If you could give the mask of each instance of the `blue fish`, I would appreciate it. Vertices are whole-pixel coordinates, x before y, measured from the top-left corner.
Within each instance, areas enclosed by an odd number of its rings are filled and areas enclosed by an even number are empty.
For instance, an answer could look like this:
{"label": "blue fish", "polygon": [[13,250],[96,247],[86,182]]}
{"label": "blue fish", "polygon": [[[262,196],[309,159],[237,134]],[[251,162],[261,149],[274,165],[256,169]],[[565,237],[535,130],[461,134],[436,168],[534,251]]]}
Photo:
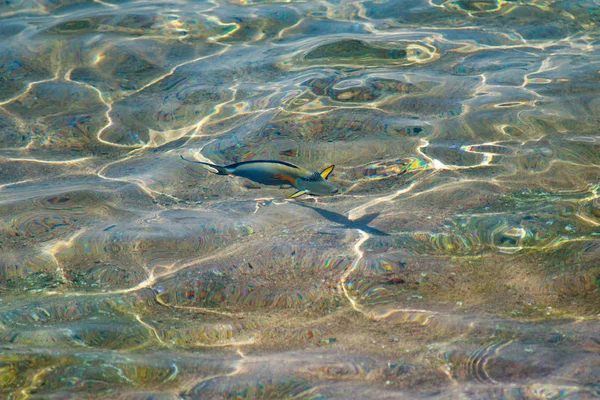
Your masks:
{"label": "blue fish", "polygon": [[327,180],[335,166],[332,165],[326,168],[321,172],[312,172],[287,162],[274,160],[255,160],[236,163],[225,166],[221,166],[209,163],[189,160],[181,156],[184,161],[200,164],[209,171],[218,175],[231,175],[245,178],[258,183],[266,185],[285,187],[293,187],[298,190],[288,198],[296,198],[305,194],[322,195],[332,195],[338,192],[338,188]]}

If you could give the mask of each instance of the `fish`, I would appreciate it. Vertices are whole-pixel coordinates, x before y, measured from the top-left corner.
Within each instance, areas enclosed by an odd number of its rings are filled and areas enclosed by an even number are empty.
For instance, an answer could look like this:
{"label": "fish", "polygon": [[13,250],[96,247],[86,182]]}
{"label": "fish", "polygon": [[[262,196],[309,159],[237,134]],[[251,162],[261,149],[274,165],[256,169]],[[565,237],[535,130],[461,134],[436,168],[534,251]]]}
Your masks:
{"label": "fish", "polygon": [[312,172],[303,168],[287,162],[275,160],[257,160],[245,161],[224,166],[217,165],[205,162],[190,160],[180,156],[185,161],[200,164],[206,169],[211,172],[218,175],[230,175],[245,178],[261,184],[286,188],[292,187],[298,190],[288,198],[296,198],[306,194],[317,195],[332,195],[338,192],[338,188],[327,180],[336,165],[332,165],[319,172]]}

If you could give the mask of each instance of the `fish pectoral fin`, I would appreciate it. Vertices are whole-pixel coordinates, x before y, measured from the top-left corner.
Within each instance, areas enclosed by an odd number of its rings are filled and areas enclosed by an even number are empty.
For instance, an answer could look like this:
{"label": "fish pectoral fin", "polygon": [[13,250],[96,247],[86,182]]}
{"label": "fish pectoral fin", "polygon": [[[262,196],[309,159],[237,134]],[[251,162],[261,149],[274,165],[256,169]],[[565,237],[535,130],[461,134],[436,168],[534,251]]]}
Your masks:
{"label": "fish pectoral fin", "polygon": [[308,190],[300,190],[296,192],[288,197],[288,198],[292,199],[293,198],[297,198],[303,195],[308,193]]}
{"label": "fish pectoral fin", "polygon": [[335,166],[336,165],[331,165],[323,170],[320,174],[322,178],[326,180],[328,177],[332,172]]}
{"label": "fish pectoral fin", "polygon": [[293,187],[294,186],[286,184],[284,185],[279,186],[280,189],[289,189]]}

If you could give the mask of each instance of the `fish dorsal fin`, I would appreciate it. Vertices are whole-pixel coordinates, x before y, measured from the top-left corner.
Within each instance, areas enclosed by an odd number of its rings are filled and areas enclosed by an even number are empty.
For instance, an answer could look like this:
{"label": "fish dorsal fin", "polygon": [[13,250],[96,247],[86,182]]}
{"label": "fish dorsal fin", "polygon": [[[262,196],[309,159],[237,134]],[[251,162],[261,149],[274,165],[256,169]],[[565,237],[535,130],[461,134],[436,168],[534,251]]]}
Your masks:
{"label": "fish dorsal fin", "polygon": [[331,165],[323,170],[320,174],[322,178],[326,180],[333,170],[335,166],[336,165]]}
{"label": "fish dorsal fin", "polygon": [[309,192],[307,191],[309,190],[300,190],[289,196],[288,198],[292,199],[293,198],[297,198]]}

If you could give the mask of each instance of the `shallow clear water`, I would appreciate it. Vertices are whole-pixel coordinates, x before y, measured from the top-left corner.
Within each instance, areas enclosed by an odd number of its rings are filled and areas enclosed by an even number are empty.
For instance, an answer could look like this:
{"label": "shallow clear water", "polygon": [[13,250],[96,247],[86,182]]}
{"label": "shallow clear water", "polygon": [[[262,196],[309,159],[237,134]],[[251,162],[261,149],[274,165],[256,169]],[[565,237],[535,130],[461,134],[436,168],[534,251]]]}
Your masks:
{"label": "shallow clear water", "polygon": [[[0,3],[0,396],[15,398],[100,398],[147,399],[203,398],[406,398],[591,398],[600,396],[600,1],[498,1],[222,1],[18,0]],[[338,196],[286,199],[294,190],[262,186],[243,179],[219,176],[181,160],[180,155],[223,165],[253,159],[280,159],[314,171],[336,164],[330,180],[341,188]]]}

